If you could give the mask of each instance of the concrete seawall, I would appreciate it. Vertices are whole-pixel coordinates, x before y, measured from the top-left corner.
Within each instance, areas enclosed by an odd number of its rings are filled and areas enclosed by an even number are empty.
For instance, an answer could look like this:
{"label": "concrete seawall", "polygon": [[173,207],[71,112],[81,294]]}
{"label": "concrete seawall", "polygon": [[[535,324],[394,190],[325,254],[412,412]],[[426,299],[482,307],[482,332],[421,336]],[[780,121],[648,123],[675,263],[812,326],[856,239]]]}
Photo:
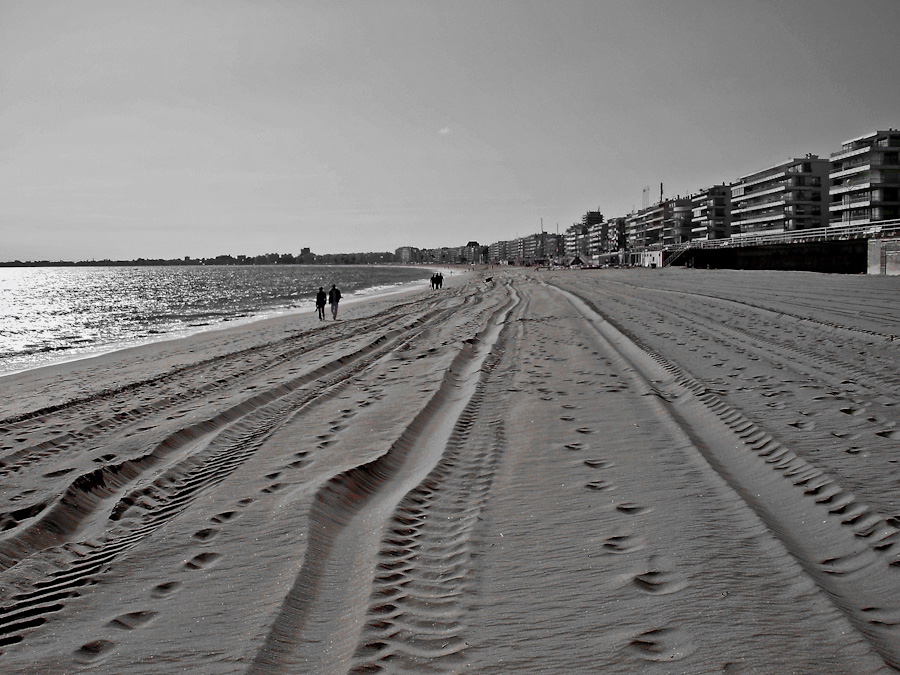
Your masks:
{"label": "concrete seawall", "polygon": [[832,273],[861,274],[866,273],[868,268],[868,241],[860,239],[854,240],[782,244],[722,249],[698,249],[687,252],[676,264],[691,265],[697,268],[763,270],[787,270]]}

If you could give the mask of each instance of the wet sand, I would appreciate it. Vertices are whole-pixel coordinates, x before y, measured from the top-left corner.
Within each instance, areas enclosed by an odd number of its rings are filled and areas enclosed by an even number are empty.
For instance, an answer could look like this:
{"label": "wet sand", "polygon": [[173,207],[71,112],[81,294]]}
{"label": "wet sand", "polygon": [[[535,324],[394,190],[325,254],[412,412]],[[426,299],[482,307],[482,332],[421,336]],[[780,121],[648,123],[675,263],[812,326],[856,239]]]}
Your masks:
{"label": "wet sand", "polygon": [[445,289],[344,306],[337,323],[296,315],[0,378],[0,673],[853,673],[894,672],[900,665],[900,341],[900,278],[703,270],[615,270],[547,271],[495,269],[446,279]]}

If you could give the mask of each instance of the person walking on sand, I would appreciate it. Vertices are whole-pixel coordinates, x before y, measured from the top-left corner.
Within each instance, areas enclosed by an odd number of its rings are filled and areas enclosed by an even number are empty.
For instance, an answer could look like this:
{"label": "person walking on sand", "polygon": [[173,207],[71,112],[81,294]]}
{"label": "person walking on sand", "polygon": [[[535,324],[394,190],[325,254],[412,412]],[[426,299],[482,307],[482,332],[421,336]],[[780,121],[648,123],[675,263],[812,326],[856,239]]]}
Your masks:
{"label": "person walking on sand", "polygon": [[316,296],[316,306],[319,320],[325,320],[325,308],[327,297],[327,295],[322,287],[320,287]]}
{"label": "person walking on sand", "polygon": [[333,284],[328,294],[328,301],[330,305],[333,318],[333,320],[337,320],[339,302],[342,296],[340,290]]}

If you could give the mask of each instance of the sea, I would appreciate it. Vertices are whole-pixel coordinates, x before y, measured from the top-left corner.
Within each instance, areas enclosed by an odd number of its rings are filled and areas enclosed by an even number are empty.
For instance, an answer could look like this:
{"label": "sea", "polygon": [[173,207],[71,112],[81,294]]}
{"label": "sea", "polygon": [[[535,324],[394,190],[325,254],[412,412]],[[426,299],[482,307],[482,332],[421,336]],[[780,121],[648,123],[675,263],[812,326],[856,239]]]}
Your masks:
{"label": "sea", "polygon": [[406,288],[426,287],[434,269],[420,267],[271,265],[261,266],[52,267],[0,267],[0,376],[12,373],[143,344],[294,312],[314,311],[314,297],[320,286],[327,290],[335,283],[345,299],[382,295]]}

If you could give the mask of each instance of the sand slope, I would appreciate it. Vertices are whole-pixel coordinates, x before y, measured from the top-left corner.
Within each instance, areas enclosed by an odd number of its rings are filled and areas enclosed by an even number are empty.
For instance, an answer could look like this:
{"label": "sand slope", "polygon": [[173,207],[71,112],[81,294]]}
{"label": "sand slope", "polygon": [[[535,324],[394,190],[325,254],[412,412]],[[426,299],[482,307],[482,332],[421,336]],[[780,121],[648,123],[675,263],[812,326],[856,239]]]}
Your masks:
{"label": "sand slope", "polygon": [[339,323],[292,317],[3,378],[0,421],[0,672],[293,673],[453,672],[870,673],[900,667],[900,481],[898,431],[900,279],[694,270],[492,271],[490,284],[476,276],[450,279],[444,290],[346,307]]}

